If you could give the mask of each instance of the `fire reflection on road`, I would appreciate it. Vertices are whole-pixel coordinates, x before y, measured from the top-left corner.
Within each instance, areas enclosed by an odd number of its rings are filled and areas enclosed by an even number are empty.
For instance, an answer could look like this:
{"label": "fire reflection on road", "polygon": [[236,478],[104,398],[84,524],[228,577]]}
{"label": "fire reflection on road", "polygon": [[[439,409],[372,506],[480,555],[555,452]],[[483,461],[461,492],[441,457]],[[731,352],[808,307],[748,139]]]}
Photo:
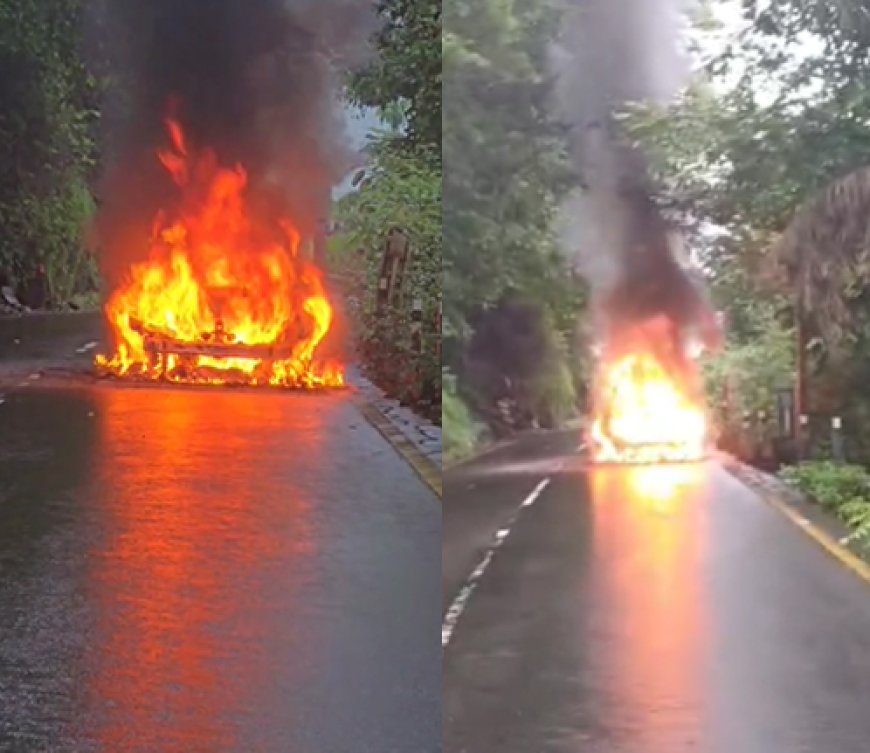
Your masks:
{"label": "fire reflection on road", "polygon": [[673,514],[679,505],[685,501],[686,493],[704,479],[702,468],[694,464],[675,464],[673,465],[657,465],[637,466],[626,468],[624,474],[627,478],[632,503],[662,514]]}
{"label": "fire reflection on road", "polygon": [[592,545],[596,551],[592,585],[602,603],[617,605],[608,619],[621,639],[599,660],[605,664],[614,699],[619,697],[625,731],[639,750],[654,749],[662,739],[672,739],[675,731],[681,739],[690,739],[706,723],[697,715],[697,704],[703,696],[703,679],[700,673],[707,647],[705,592],[697,569],[685,565],[703,560],[705,520],[706,469],[703,464],[601,467],[590,472],[594,521]]}
{"label": "fire reflection on road", "polygon": [[[155,391],[117,390],[106,391],[99,414],[101,434],[96,507],[105,518],[108,535],[93,558],[87,582],[98,616],[89,665],[86,706],[96,712],[89,729],[103,751],[164,751],[254,749],[252,737],[240,738],[247,710],[259,708],[275,688],[267,689],[271,657],[264,647],[293,645],[294,636],[282,634],[282,613],[293,600],[300,572],[315,549],[306,500],[267,488],[281,472],[274,448],[282,446],[283,425],[268,416],[269,404],[257,396],[240,393],[218,395],[187,391]],[[306,435],[309,446],[319,441],[318,425],[311,425]]]}

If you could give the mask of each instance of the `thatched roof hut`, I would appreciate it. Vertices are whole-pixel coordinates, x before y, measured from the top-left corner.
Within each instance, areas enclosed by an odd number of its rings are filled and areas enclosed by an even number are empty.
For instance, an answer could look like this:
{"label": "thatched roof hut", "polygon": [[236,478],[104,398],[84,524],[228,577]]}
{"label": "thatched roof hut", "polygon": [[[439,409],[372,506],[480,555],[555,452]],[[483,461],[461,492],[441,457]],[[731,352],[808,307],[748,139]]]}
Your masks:
{"label": "thatched roof hut", "polygon": [[790,281],[802,290],[804,305],[821,331],[836,338],[850,318],[848,300],[856,295],[870,278],[870,167],[863,167],[833,181],[796,212],[792,220],[773,247],[772,259],[784,267]]}

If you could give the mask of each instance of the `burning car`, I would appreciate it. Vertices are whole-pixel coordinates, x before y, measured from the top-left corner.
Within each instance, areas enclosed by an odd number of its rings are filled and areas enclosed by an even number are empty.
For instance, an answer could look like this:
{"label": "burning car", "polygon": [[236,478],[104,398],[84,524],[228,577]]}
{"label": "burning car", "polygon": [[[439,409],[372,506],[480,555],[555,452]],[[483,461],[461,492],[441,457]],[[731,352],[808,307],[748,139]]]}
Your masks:
{"label": "burning car", "polygon": [[333,321],[333,310],[324,288],[321,272],[304,251],[301,235],[289,217],[264,217],[251,209],[246,192],[248,176],[242,166],[224,167],[212,150],[190,148],[178,119],[166,118],[170,146],[157,154],[177,190],[169,210],[161,210],[154,219],[147,259],[132,266],[123,282],[111,293],[105,309],[114,340],[114,353],[95,358],[100,373],[117,377],[203,384],[239,384],[313,388],[342,386],[344,380],[341,365],[318,359],[318,350]]}
{"label": "burning car", "polygon": [[700,460],[708,450],[709,432],[698,365],[681,333],[672,321],[662,314],[614,334],[600,355],[595,384],[593,411],[588,436],[593,459],[598,462],[648,463]]}

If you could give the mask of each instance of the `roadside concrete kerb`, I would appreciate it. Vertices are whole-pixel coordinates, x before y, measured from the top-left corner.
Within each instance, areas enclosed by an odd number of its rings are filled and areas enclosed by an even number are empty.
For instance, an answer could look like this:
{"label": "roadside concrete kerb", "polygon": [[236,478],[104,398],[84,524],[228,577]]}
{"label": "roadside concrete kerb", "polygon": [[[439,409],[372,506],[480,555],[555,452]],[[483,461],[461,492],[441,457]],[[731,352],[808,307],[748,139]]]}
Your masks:
{"label": "roadside concrete kerb", "polygon": [[391,398],[364,376],[356,366],[350,366],[346,375],[347,384],[355,391],[360,400],[362,413],[396,448],[424,479],[440,497],[440,478],[442,470],[442,428]]}

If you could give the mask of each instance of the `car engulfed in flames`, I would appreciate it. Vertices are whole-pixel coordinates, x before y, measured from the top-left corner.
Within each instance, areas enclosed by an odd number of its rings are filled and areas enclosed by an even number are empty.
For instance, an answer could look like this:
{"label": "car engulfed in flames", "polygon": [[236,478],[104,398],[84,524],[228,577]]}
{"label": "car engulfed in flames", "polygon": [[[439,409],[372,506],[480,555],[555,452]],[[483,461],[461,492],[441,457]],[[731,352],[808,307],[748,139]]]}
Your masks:
{"label": "car engulfed in flames", "polygon": [[318,349],[333,324],[333,309],[325,292],[321,272],[306,255],[299,230],[287,217],[269,220],[252,212],[246,200],[247,176],[243,166],[223,167],[212,150],[190,150],[178,120],[166,119],[171,146],[157,154],[176,187],[179,199],[171,211],[160,211],[155,218],[146,260],[132,265],[126,278],[111,294],[104,309],[114,341],[114,353],[95,357],[98,373],[124,378],[199,384],[239,384],[310,388],[343,386],[344,380],[341,364],[318,358]]}
{"label": "car engulfed in flames", "polygon": [[588,434],[592,459],[601,463],[660,463],[703,460],[708,450],[709,430],[697,362],[687,355],[682,342],[667,318],[658,317],[631,328],[609,343],[599,362],[595,384],[593,412]]}

